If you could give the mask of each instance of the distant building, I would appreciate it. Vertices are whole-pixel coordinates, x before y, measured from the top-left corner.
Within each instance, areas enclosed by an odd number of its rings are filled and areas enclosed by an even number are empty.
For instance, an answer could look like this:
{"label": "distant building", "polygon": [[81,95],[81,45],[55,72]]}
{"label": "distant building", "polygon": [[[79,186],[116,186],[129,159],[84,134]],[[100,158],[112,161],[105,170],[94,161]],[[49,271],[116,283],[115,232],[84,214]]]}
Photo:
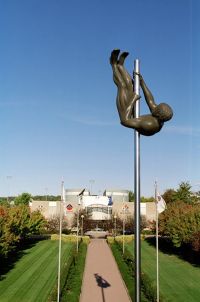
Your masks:
{"label": "distant building", "polygon": [[31,211],[35,211],[38,210],[42,213],[44,217],[48,219],[52,217],[54,217],[60,215],[60,202],[58,201],[45,201],[31,200],[30,204],[29,205],[31,209]]}
{"label": "distant building", "polygon": [[[83,189],[66,189],[65,192],[65,196],[64,201],[61,205],[61,210],[64,216],[69,222],[72,221],[75,212],[79,209],[83,209],[91,214],[91,219],[96,220],[106,220],[111,219],[113,213],[122,218],[125,212],[126,216],[134,216],[134,203],[129,201],[129,191],[127,190],[111,189],[105,190],[103,195],[90,195],[89,191],[86,189],[81,197],[79,195]],[[43,215],[48,219],[60,215],[60,201],[40,201],[32,200],[31,204],[30,202],[31,211],[40,210]],[[155,220],[156,214],[155,202],[149,202],[147,203],[141,203],[141,215],[145,216],[147,220],[151,221]]]}
{"label": "distant building", "polygon": [[[68,202],[77,202],[77,204],[79,200],[79,196],[78,196],[81,192],[83,189],[84,188],[79,189],[81,188],[77,189],[66,189],[65,192],[65,201]],[[83,196],[89,196],[90,194],[90,193],[86,188],[83,194]]]}
{"label": "distant building", "polygon": [[113,203],[118,201],[122,202],[125,201],[123,202],[128,202],[129,200],[129,191],[127,190],[111,189],[107,189],[105,190],[103,195],[108,196],[110,196],[112,199]]}

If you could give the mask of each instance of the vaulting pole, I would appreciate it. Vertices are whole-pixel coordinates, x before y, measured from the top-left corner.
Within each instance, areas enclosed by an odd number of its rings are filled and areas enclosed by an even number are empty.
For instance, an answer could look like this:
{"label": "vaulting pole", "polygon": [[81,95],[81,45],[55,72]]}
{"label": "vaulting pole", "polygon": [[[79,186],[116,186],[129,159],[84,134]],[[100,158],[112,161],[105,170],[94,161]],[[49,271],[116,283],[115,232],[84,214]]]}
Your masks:
{"label": "vaulting pole", "polygon": [[[135,235],[134,253],[135,257],[135,302],[140,302],[141,300],[141,250],[140,227],[140,134],[135,129],[135,159],[134,188],[135,198],[134,207]],[[139,61],[137,58],[134,62],[134,71],[136,72],[134,75],[134,89],[135,93],[139,95],[140,93],[140,82],[139,77],[136,73],[140,73],[139,65]],[[140,114],[139,100],[137,100],[135,106],[135,118],[138,118]]]}

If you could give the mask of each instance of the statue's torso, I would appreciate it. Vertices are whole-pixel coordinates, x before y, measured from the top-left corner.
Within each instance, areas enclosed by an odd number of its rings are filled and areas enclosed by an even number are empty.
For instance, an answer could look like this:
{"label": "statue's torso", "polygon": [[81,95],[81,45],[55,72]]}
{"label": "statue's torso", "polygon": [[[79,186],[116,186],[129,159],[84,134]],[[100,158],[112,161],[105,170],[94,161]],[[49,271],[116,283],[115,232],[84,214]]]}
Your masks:
{"label": "statue's torso", "polygon": [[151,115],[143,115],[138,118],[139,125],[138,126],[138,132],[143,135],[150,136],[158,132],[159,132],[163,125],[163,123],[161,122],[156,118]]}

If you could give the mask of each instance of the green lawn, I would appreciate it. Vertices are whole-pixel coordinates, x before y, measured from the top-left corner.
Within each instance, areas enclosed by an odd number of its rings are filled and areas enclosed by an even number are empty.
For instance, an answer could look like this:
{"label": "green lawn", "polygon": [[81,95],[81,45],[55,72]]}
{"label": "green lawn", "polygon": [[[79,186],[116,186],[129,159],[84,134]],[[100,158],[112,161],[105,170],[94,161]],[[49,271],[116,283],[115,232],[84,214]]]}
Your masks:
{"label": "green lawn", "polygon": [[[47,302],[48,296],[56,282],[58,262],[58,241],[45,240],[39,242],[34,246],[24,251],[24,256],[19,260],[15,264],[14,268],[7,273],[2,281],[0,281],[0,302],[7,302]],[[66,258],[73,244],[62,242],[62,259]]]}
{"label": "green lawn", "polygon": [[[180,259],[174,255],[170,255],[159,252],[160,278],[160,291],[162,295],[166,298],[166,301],[175,302],[195,302],[200,301],[200,267],[195,267],[187,262]],[[142,240],[142,271],[148,275],[156,285],[156,252],[155,247],[151,246],[146,242]],[[127,248],[133,253],[133,244],[127,244]]]}

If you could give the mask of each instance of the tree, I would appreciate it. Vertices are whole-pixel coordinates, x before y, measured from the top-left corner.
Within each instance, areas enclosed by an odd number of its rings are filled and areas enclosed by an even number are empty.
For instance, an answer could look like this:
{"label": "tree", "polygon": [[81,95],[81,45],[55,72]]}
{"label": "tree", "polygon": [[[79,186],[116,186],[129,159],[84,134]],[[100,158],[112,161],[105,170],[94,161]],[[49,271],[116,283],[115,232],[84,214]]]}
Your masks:
{"label": "tree", "polygon": [[134,202],[135,198],[134,192],[133,191],[129,191],[129,202]]}
{"label": "tree", "polygon": [[193,235],[200,231],[200,205],[198,204],[191,205],[182,201],[178,201],[173,203],[169,203],[166,210],[160,214],[159,219],[159,230],[161,234],[170,238],[172,242],[175,247],[179,247],[185,243],[190,243],[193,239]]}
{"label": "tree", "polygon": [[[46,225],[47,229],[48,232],[51,233],[58,233],[60,228],[60,215],[55,215],[53,216],[49,219],[48,220]],[[67,221],[63,219],[63,216],[62,218],[62,230],[63,230],[67,229],[68,225]]]}
{"label": "tree", "polygon": [[141,202],[145,203],[148,202],[155,202],[155,198],[153,197],[143,197],[142,195],[141,200]]}
{"label": "tree", "polygon": [[46,201],[46,200],[51,201],[59,201],[61,200],[61,196],[59,195],[56,196],[52,195],[36,195],[31,197],[33,198],[31,199],[35,200]]}
{"label": "tree", "polygon": [[30,208],[23,204],[9,208],[1,205],[0,210],[0,255],[7,256],[10,252],[15,250],[20,242],[21,242],[29,236],[33,234],[38,234],[45,225],[45,220],[41,213],[37,212],[30,213]]}
{"label": "tree", "polygon": [[[143,197],[142,195],[141,200],[141,202],[154,202],[154,197]],[[135,195],[133,191],[129,191],[129,202],[134,202],[135,200]]]}
{"label": "tree", "polygon": [[177,191],[175,192],[174,197],[174,201],[182,201],[188,204],[191,204],[195,202],[195,198],[192,193],[191,190],[191,184],[190,186],[189,182],[181,182],[179,185],[179,187]]}
{"label": "tree", "polygon": [[31,194],[27,193],[22,193],[22,194],[17,197],[16,197],[14,201],[15,205],[23,204],[25,205],[29,205],[29,203],[31,200]]}
{"label": "tree", "polygon": [[174,189],[167,189],[162,196],[163,198],[167,204],[174,201],[176,192]]}
{"label": "tree", "polygon": [[[83,233],[90,230],[95,228],[97,224],[97,222],[91,219],[91,215],[93,214],[87,212],[85,209],[80,209],[78,214],[78,211],[75,212],[74,215],[72,223],[72,227],[77,227],[77,219],[79,216],[79,229],[81,229],[82,224],[82,220],[81,216],[83,215],[84,216],[83,221]],[[98,225],[100,228],[99,224]]]}
{"label": "tree", "polygon": [[46,220],[39,210],[32,212],[30,214],[29,224],[28,222],[29,232],[31,234],[40,234],[44,229],[47,225],[47,221]]}

